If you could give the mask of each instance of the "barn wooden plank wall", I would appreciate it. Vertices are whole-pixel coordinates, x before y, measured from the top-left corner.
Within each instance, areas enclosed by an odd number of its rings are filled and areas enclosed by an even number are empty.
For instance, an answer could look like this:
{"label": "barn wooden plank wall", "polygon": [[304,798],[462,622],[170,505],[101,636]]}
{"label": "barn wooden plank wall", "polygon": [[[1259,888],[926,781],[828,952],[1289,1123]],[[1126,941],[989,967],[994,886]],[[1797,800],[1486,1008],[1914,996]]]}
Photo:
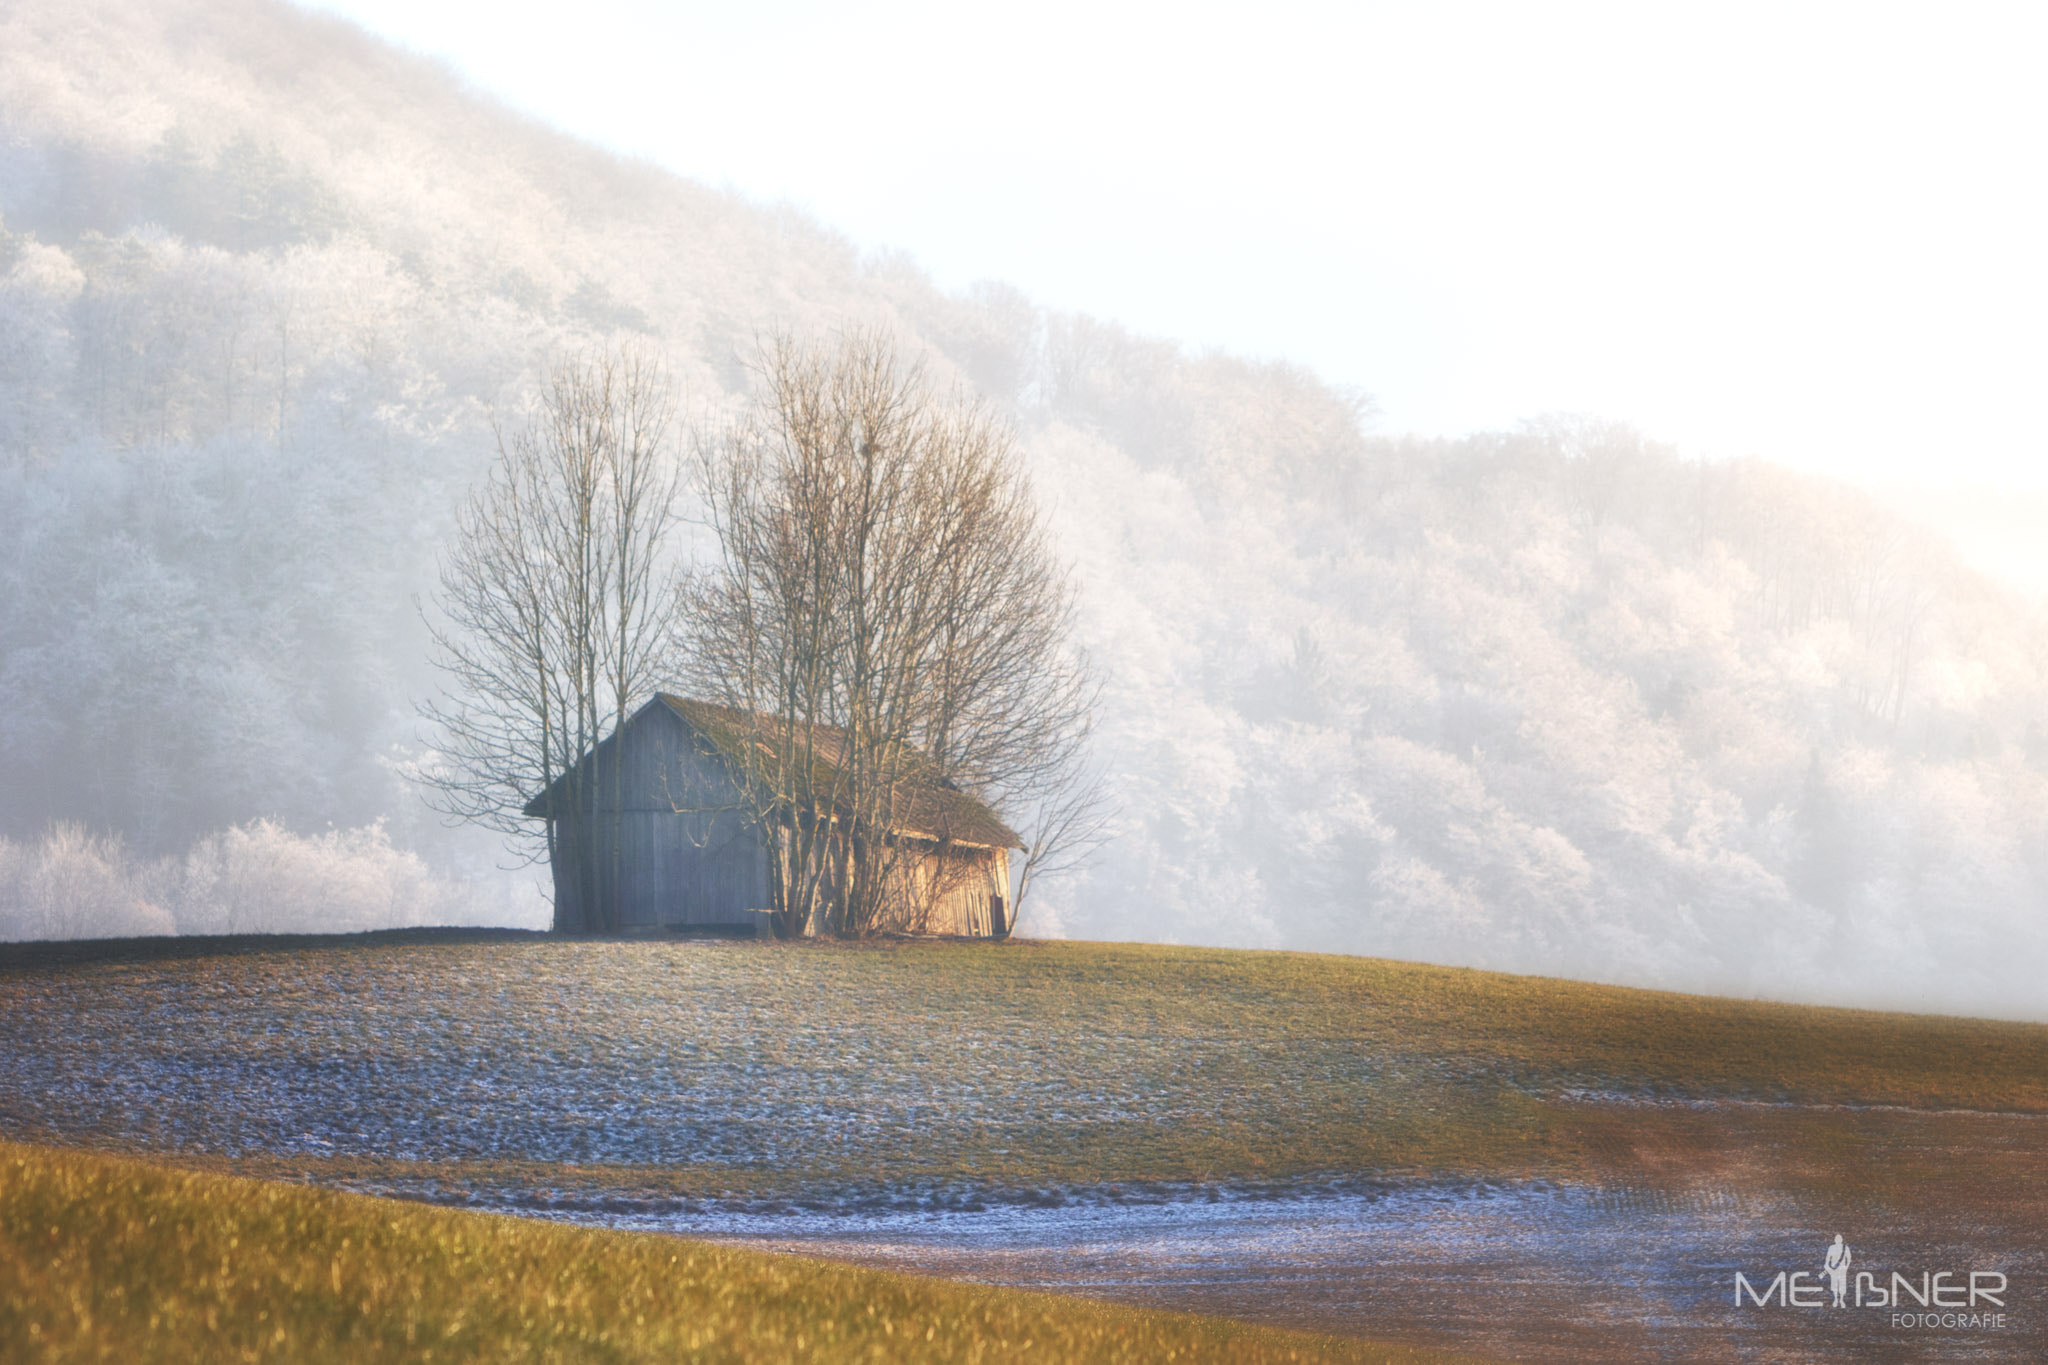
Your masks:
{"label": "barn wooden plank wall", "polygon": [[996,919],[998,900],[1006,895],[1008,883],[1007,851],[952,846],[943,852],[933,851],[907,861],[895,873],[898,884],[890,898],[894,909],[880,927],[900,932],[984,936],[997,932]]}
{"label": "barn wooden plank wall", "polygon": [[[601,811],[618,811],[618,903],[624,930],[752,927],[771,903],[768,843],[724,761],[694,728],[667,706],[650,705],[630,719],[621,735],[598,745],[588,760]],[[1003,932],[1004,899],[1008,890],[1008,850],[953,844],[921,844],[906,853],[893,875],[890,913],[879,927],[900,932],[982,936]],[[574,878],[555,868],[557,905],[571,905],[577,893]]]}
{"label": "barn wooden plank wall", "polygon": [[[769,905],[768,869],[763,841],[723,763],[666,707],[644,709],[627,725],[623,772],[616,767],[621,747],[609,739],[592,754],[600,808],[619,811],[618,900],[623,926],[628,929],[723,927],[745,926]],[[576,889],[557,876],[556,894],[574,896]]]}

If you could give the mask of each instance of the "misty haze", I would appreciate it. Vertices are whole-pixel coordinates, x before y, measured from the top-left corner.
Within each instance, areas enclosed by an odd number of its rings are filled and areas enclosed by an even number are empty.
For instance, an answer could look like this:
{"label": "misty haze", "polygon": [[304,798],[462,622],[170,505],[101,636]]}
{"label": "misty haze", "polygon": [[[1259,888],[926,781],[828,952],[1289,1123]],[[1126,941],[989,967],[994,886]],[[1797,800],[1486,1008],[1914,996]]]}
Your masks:
{"label": "misty haze", "polygon": [[2048,1344],[2048,486],[2039,416],[2043,94],[2024,17],[1607,6],[950,7],[918,1],[480,7],[471,0],[0,0],[0,1360],[1410,1361],[2043,1360]]}
{"label": "misty haze", "polygon": [[1966,566],[1952,546],[1850,486],[1756,462],[1683,459],[1647,433],[1588,416],[1547,416],[1460,439],[1411,439],[1378,423],[1372,399],[1285,364],[1248,362],[1044,308],[1001,284],[947,294],[901,257],[865,257],[825,226],[586,148],[464,92],[439,69],[329,21],[267,4],[13,5],[0,31],[0,721],[0,933],[16,939],[548,922],[545,888],[484,835],[441,825],[409,776],[434,758],[414,704],[434,687],[421,611],[462,502],[553,359],[625,339],[661,348],[698,423],[736,409],[764,334],[873,327],[1009,417],[1079,595],[1079,636],[1107,682],[1094,749],[1119,817],[1088,867],[1039,891],[1020,933],[1359,953],[1743,995],[2039,1017],[2048,953],[2048,626],[2040,607]]}

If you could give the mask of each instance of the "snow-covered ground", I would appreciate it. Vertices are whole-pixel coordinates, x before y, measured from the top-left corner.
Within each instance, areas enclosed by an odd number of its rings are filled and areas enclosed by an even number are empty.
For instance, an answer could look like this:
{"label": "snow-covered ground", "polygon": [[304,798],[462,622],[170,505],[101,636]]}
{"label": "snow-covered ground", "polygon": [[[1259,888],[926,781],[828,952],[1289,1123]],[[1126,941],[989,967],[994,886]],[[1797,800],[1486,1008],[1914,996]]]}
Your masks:
{"label": "snow-covered ground", "polygon": [[1871,1218],[1840,1228],[1821,1204],[1708,1184],[1684,1192],[1574,1185],[1416,1182],[1367,1191],[1237,1196],[1215,1189],[1175,1199],[834,1212],[613,1212],[555,1209],[545,1215],[572,1221],[709,1238],[908,1271],[1537,1360],[1878,1359],[2008,1360],[2030,1358],[2048,1342],[2043,1305],[2008,1296],[2004,1327],[1930,1331],[1894,1327],[1888,1311],[1733,1307],[1736,1271],[1763,1287],[1780,1270],[1805,1270],[1817,1285],[1823,1254],[1838,1230],[1849,1238],[1859,1266],[1902,1270],[1917,1284],[1922,1271],[1996,1269],[2016,1285],[2039,1284],[2048,1261],[2039,1242],[1998,1246],[1959,1222]]}

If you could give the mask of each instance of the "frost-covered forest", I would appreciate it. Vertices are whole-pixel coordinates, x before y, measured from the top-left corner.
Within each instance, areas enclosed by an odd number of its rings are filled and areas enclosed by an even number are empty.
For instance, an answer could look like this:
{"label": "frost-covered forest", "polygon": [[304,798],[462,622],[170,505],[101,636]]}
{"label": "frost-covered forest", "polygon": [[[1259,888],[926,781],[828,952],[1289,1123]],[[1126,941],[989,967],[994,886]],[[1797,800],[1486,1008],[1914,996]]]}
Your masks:
{"label": "frost-covered forest", "polygon": [[1045,888],[1025,931],[1353,951],[1706,990],[2043,1016],[2048,939],[2048,620],[1852,489],[1755,464],[1685,462],[1643,435],[1586,418],[1537,419],[1517,431],[1422,443],[1375,430],[1370,402],[1290,367],[1190,352],[988,286],[950,297],[899,258],[864,256],[820,225],[579,146],[462,90],[442,69],[268,0],[165,0],[99,5],[30,0],[0,9],[0,791],[0,935],[22,936],[546,919],[532,882],[493,871],[493,849],[434,821],[405,775],[423,757],[413,702],[431,687],[419,610],[458,504],[547,360],[610,337],[658,343],[700,414],[735,400],[762,331],[885,325],[936,370],[1011,410],[1081,589],[1085,639],[1109,678],[1099,748],[1121,810],[1115,837],[1084,875]]}

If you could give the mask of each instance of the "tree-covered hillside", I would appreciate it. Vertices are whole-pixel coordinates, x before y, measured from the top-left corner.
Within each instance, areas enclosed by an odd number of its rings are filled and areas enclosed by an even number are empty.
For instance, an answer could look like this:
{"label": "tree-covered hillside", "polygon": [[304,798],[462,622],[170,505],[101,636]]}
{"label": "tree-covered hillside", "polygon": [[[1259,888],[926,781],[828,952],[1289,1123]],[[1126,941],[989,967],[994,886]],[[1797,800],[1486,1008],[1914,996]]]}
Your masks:
{"label": "tree-covered hillside", "polygon": [[[30,867],[52,821],[122,838],[136,886],[231,828],[310,836],[374,824],[445,869],[474,864],[474,847],[439,830],[404,777],[423,754],[412,701],[430,686],[418,612],[457,505],[548,360],[606,338],[645,337],[663,348],[699,415],[738,399],[760,334],[876,323],[1013,414],[1081,589],[1086,640],[1109,680],[1099,751],[1121,809],[1116,837],[1085,875],[1044,889],[1038,932],[1334,949],[1708,989],[2039,1015],[2048,945],[2048,624],[1853,490],[1754,464],[1685,462],[1633,432],[1578,418],[1441,443],[1375,433],[1370,403],[1289,367],[1191,352],[1084,318],[1049,314],[1001,285],[946,296],[900,259],[864,257],[820,225],[579,146],[465,91],[443,71],[337,24],[266,0],[24,1],[0,9],[0,729],[0,870]],[[88,915],[43,930],[108,928]]]}

